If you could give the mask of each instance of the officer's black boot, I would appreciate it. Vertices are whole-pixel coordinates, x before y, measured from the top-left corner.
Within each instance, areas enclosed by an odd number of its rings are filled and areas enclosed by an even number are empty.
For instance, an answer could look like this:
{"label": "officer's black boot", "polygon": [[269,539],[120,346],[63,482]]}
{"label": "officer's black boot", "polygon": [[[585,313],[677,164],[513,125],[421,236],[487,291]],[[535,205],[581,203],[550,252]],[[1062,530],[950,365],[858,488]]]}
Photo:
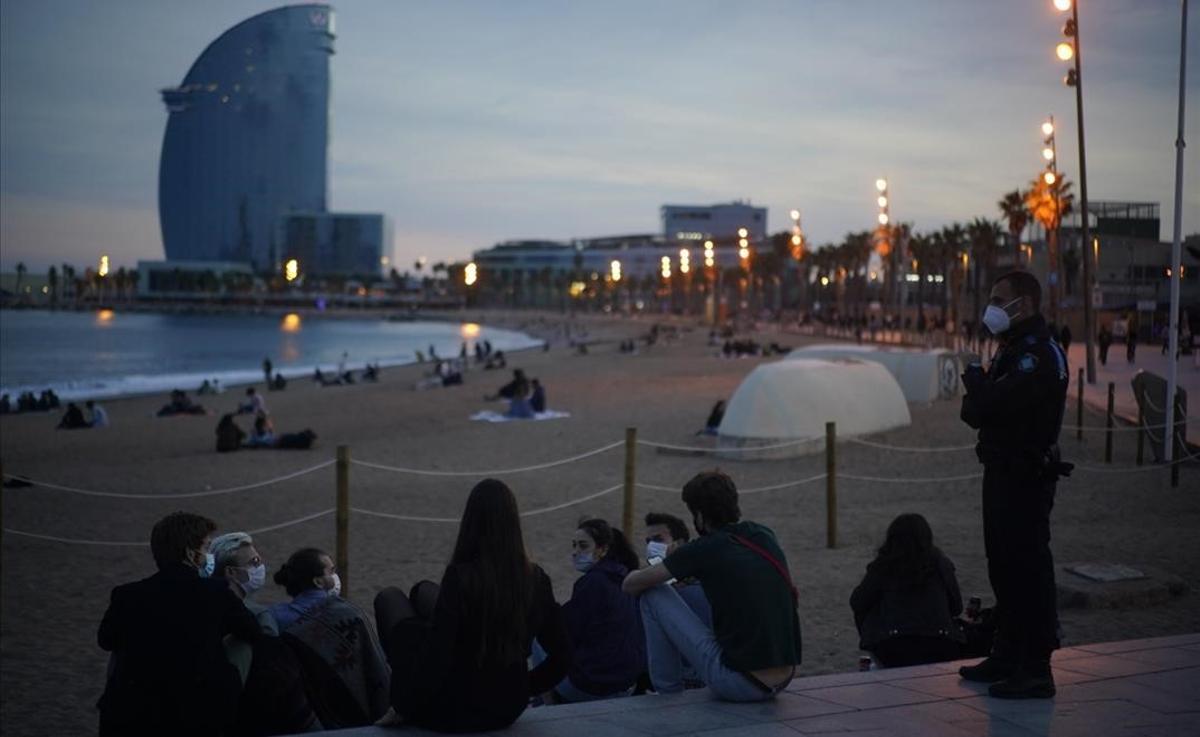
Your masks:
{"label": "officer's black boot", "polygon": [[1002,681],[1013,675],[1016,669],[1016,664],[1000,658],[995,655],[991,655],[976,665],[959,667],[959,675],[966,680],[984,683],[994,683]]}
{"label": "officer's black boot", "polygon": [[1056,689],[1050,667],[1049,662],[1040,662],[1036,663],[1027,663],[1017,668],[1009,678],[993,684],[989,688],[989,694],[995,698],[1014,699],[1051,698],[1055,696]]}

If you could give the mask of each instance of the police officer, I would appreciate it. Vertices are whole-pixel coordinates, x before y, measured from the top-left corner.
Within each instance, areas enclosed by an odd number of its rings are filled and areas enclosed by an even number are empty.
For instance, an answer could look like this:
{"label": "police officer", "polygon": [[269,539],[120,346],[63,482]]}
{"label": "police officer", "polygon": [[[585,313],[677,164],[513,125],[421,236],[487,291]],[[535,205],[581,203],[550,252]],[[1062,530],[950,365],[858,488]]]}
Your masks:
{"label": "police officer", "polygon": [[996,634],[992,654],[981,663],[960,668],[960,675],[968,680],[991,683],[989,694],[1004,698],[1048,698],[1056,694],[1049,660],[1058,643],[1056,592],[1048,526],[1058,477],[1069,473],[1071,466],[1060,462],[1057,445],[1069,381],[1067,358],[1040,313],[1040,286],[1035,276],[1018,270],[999,277],[994,284],[982,322],[1000,342],[987,371],[975,363],[963,375],[964,391],[961,419],[979,431],[976,452],[984,467],[983,490],[984,540],[989,577],[996,600]]}

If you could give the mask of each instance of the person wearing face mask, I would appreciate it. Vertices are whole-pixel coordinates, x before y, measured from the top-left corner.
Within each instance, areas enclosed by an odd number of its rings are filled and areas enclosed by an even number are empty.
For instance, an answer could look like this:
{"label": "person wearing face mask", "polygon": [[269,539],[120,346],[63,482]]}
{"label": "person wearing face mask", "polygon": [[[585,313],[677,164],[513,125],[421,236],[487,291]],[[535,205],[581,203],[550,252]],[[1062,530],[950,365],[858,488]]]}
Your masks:
{"label": "person wearing face mask", "polygon": [[364,613],[354,604],[340,596],[341,584],[331,557],[318,548],[304,548],[293,553],[274,575],[273,580],[284,587],[293,600],[272,606],[270,611],[282,632],[281,637],[299,659],[314,711],[324,727],[330,729],[370,725],[387,711],[390,673],[386,658]]}
{"label": "person wearing face mask", "polygon": [[[652,565],[661,561],[691,539],[687,525],[679,518],[669,514],[650,512],[645,517],[646,560]],[[712,627],[712,610],[702,587],[694,578],[683,581],[675,581],[672,585],[688,605],[707,626]]]}
{"label": "person wearing face mask", "polygon": [[113,654],[103,695],[99,702],[99,735],[220,735],[234,723],[241,682],[237,669],[226,660],[221,639],[228,634],[253,644],[264,637],[253,616],[224,581],[211,578],[215,562],[209,548],[217,524],[205,517],[178,511],[157,522],[150,535],[150,548],[159,572],[143,580],[115,587],[98,632],[98,646]]}
{"label": "person wearing face mask", "polygon": [[552,703],[589,701],[629,695],[639,676],[645,669],[644,636],[635,599],[621,591],[621,583],[628,572],[638,568],[640,562],[622,532],[601,519],[585,519],[579,523],[572,539],[572,561],[576,570],[582,574],[575,582],[570,600],[561,605],[573,655],[567,676],[542,698]]}
{"label": "person wearing face mask", "polygon": [[[651,682],[659,693],[677,693],[683,691],[685,658],[718,699],[739,702],[769,701],[791,682],[802,655],[796,592],[781,548],[770,528],[742,519],[734,480],[718,470],[699,473],[684,486],[681,498],[692,514],[700,538],[677,548],[662,562],[629,574],[623,582],[623,590],[640,598]],[[682,580],[694,577],[701,583],[712,607],[713,627],[707,626],[668,583],[673,578]]]}
{"label": "person wearing face mask", "polygon": [[297,657],[278,638],[278,627],[268,608],[253,601],[250,597],[265,585],[266,568],[249,533],[233,532],[214,538],[210,547],[214,560],[213,579],[227,581],[230,589],[254,615],[266,637],[252,644],[228,635],[224,641],[226,657],[238,670],[243,686],[237,709],[237,718],[226,734],[240,736],[274,735],[319,731],[322,726],[310,705]]}
{"label": "person wearing face mask", "polygon": [[1010,272],[995,280],[983,322],[1000,343],[987,371],[976,363],[964,373],[961,418],[979,433],[976,453],[985,470],[982,485],[983,528],[989,578],[995,595],[996,638],[991,655],[979,664],[960,668],[960,675],[967,680],[991,683],[989,694],[1003,698],[1050,698],[1056,691],[1050,668],[1050,655],[1059,644],[1053,559],[1050,548],[1049,516],[1054,503],[1057,479],[1070,473],[1073,466],[1061,461],[1057,443],[1070,379],[1066,355],[1040,313],[1040,285],[1035,277],[1027,272]]}

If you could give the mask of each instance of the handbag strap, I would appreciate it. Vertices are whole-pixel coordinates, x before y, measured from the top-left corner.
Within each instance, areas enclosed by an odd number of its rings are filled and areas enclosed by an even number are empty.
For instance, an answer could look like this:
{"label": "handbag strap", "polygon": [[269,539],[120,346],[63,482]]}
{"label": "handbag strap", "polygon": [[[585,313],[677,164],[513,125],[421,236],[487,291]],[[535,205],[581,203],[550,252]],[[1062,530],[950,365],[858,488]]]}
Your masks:
{"label": "handbag strap", "polygon": [[758,555],[771,564],[787,584],[791,592],[794,604],[798,604],[798,591],[795,586],[786,567],[765,549],[742,536],[734,533],[729,533],[731,538],[736,542],[742,545]]}

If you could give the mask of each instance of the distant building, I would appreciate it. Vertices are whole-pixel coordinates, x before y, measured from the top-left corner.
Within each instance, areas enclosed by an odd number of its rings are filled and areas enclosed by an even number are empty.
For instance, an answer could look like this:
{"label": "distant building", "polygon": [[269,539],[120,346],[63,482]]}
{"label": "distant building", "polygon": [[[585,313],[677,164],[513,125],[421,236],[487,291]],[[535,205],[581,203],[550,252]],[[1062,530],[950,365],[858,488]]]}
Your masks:
{"label": "distant building", "polygon": [[181,298],[199,295],[223,295],[249,291],[254,286],[255,274],[248,264],[240,262],[198,261],[162,261],[138,260],[137,293],[139,297]]}
{"label": "distant building", "polygon": [[318,212],[314,213],[293,213],[281,217],[278,242],[282,244],[280,259],[283,263],[296,258],[301,273],[348,275],[370,275],[379,274],[385,239],[385,218],[379,214],[363,214]]}
{"label": "distant building", "polygon": [[713,240],[718,250],[722,248],[737,248],[738,231],[744,227],[748,232],[751,243],[755,246],[765,243],[767,236],[767,208],[750,206],[749,202],[736,201],[732,203],[707,206],[679,205],[665,205],[661,207],[664,241],[680,246],[691,244],[702,245],[705,240]]}
{"label": "distant building", "polygon": [[[327,158],[329,142],[330,58],[334,52],[334,15],[330,5],[306,4],[275,9],[252,17],[227,30],[202,52],[179,85],[160,91],[169,115],[163,142],[159,176],[159,215],[167,261],[246,263],[259,273],[278,273],[287,244],[280,239],[282,217],[291,213],[327,213]],[[327,265],[337,274],[345,263],[359,267],[363,239],[347,236],[333,242],[353,244],[355,255],[330,254],[311,265],[310,274]],[[375,228],[356,215],[332,217],[361,232]],[[374,274],[379,272],[379,253],[375,254]]]}

